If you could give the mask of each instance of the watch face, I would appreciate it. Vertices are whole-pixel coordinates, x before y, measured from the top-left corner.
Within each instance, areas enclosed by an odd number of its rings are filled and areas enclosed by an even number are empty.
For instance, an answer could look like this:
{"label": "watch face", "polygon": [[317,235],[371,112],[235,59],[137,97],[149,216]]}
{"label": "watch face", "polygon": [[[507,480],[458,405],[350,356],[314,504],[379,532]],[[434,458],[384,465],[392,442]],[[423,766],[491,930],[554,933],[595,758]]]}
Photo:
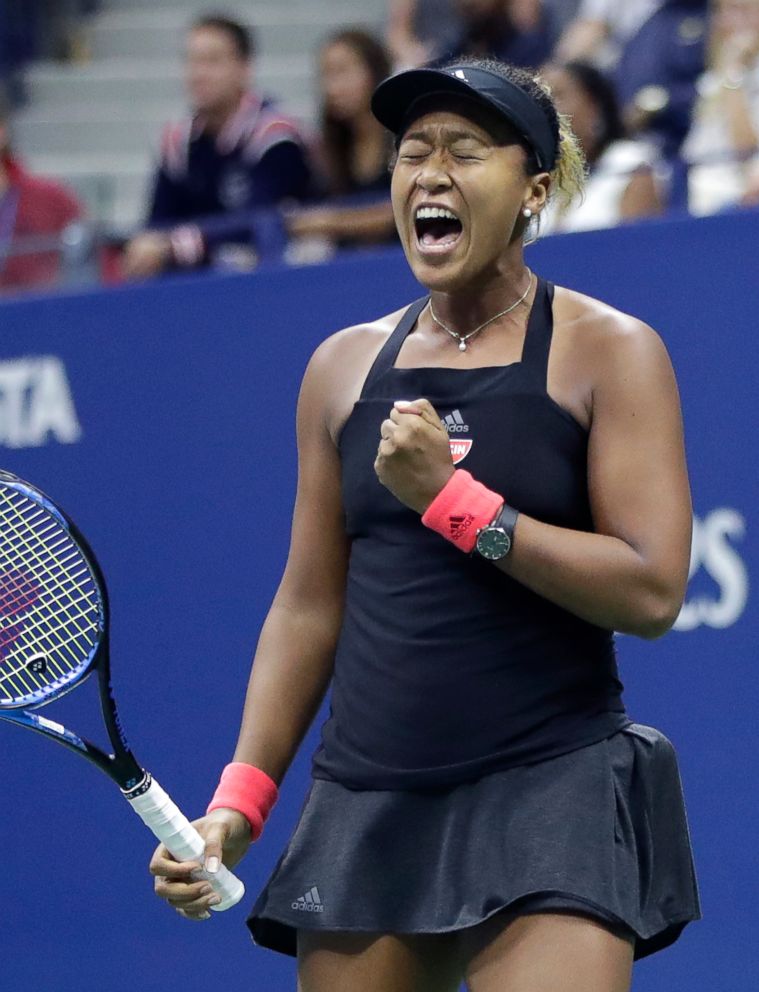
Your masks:
{"label": "watch face", "polygon": [[497,527],[490,527],[483,530],[479,535],[477,539],[476,546],[479,553],[485,558],[489,560],[497,560],[506,556],[511,548],[511,539],[504,529]]}

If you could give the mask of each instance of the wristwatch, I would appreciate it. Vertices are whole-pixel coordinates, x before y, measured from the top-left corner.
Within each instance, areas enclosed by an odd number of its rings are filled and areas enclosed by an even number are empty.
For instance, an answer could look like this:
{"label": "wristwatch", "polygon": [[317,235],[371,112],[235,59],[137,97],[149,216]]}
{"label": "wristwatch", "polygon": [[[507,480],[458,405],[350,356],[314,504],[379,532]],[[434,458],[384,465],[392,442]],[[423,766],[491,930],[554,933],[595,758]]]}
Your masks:
{"label": "wristwatch", "polygon": [[475,545],[475,549],[481,556],[490,561],[496,561],[505,558],[509,553],[513,544],[513,533],[519,511],[504,503],[494,520],[487,526],[478,530]]}

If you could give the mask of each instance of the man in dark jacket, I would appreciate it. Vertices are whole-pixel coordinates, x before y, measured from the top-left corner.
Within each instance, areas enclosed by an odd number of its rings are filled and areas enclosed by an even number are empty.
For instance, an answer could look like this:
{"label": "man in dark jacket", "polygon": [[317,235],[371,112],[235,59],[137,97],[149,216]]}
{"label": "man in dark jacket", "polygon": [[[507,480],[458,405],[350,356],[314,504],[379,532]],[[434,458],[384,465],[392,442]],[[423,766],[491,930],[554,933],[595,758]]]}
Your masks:
{"label": "man in dark jacket", "polygon": [[307,197],[310,186],[310,172],[303,140],[296,124],[267,99],[251,88],[251,63],[254,52],[250,34],[242,25],[222,17],[203,17],[194,23],[189,33],[186,62],[186,83],[193,113],[187,120],[168,126],[163,135],[160,164],[155,181],[147,228],[125,247],[124,272],[131,277],[151,276],[167,268],[192,267],[212,261],[230,247],[254,253],[253,215],[256,210]]}

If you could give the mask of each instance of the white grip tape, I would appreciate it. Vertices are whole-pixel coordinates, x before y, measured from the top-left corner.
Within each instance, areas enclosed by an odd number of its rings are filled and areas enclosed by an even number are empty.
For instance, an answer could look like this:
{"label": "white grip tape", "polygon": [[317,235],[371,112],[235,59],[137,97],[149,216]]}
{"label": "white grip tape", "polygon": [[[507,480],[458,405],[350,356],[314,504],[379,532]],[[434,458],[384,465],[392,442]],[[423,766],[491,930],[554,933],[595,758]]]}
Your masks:
{"label": "white grip tape", "polygon": [[[198,860],[202,865],[205,845],[203,838],[158,783],[153,778],[147,792],[127,800],[144,822],[175,858],[180,861]],[[244,884],[221,863],[217,872],[212,874],[205,871],[199,872],[197,877],[206,879],[223,899],[219,904],[210,908],[215,911],[223,911],[237,904],[245,893]]]}

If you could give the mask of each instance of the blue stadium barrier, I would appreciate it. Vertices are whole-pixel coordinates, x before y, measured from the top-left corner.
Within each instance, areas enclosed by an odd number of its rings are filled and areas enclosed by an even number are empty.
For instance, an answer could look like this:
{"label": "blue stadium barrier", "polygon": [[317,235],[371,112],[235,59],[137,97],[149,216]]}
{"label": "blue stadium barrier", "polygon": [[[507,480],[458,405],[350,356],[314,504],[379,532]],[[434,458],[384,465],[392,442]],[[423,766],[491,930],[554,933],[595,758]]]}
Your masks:
{"label": "blue stadium barrier", "polygon": [[[388,249],[301,270],[272,269],[256,275],[184,277],[117,290],[6,302],[0,309],[0,465],[34,481],[67,507],[95,548],[109,580],[113,612],[113,667],[123,720],[137,753],[188,812],[199,815],[234,744],[252,648],[284,563],[295,480],[294,403],[307,356],[324,336],[340,327],[390,311],[421,294],[398,251]],[[690,587],[677,628],[655,644],[619,637],[620,666],[631,716],[665,731],[679,751],[705,916],[672,948],[636,965],[635,992],[736,992],[751,987],[759,971],[756,836],[759,791],[755,761],[758,623],[748,578],[759,566],[752,500],[757,498],[756,401],[759,214],[746,214],[700,220],[661,221],[609,232],[555,237],[530,248],[529,261],[538,272],[638,315],[659,329],[670,348],[682,392],[696,519]],[[106,779],[62,749],[5,725],[0,728],[3,865],[0,988],[31,992],[165,992],[165,988],[272,992],[295,988],[293,961],[249,945],[241,907],[200,927],[182,920],[154,899],[145,866],[154,844]],[[301,751],[264,837],[240,868],[252,898],[273,866],[301,807],[320,718]],[[98,736],[92,685],[58,703],[63,721]]]}

